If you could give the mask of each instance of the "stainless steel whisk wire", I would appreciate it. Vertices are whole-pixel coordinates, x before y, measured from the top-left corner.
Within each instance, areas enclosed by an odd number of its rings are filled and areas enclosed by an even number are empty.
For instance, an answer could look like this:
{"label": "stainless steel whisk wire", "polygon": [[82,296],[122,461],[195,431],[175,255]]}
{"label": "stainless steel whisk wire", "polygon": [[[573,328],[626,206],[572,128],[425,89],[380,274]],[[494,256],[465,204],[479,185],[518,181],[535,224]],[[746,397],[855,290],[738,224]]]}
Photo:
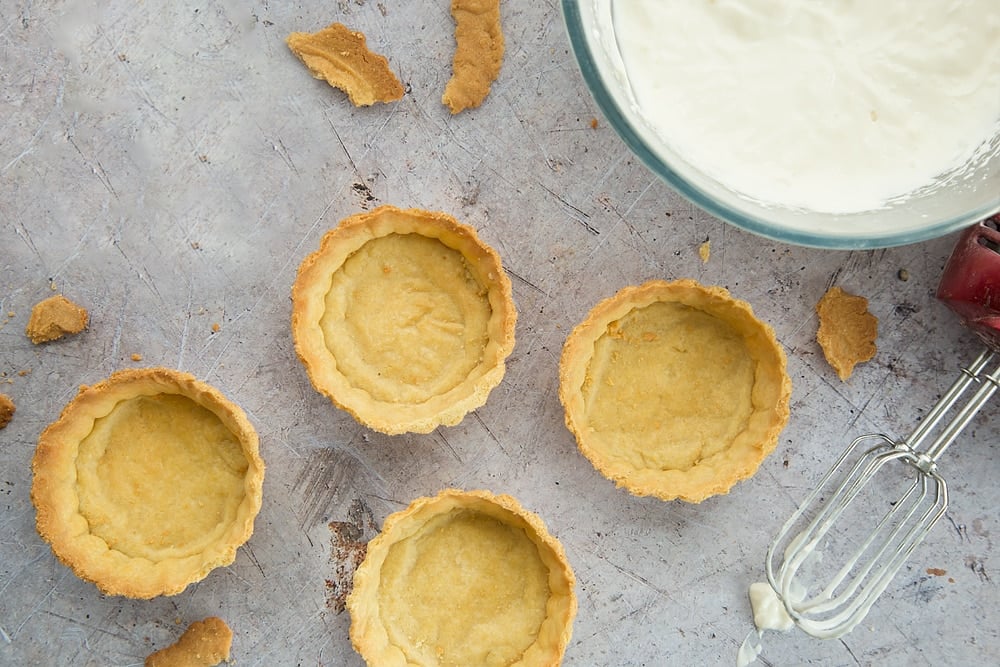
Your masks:
{"label": "stainless steel whisk wire", "polygon": [[[896,441],[882,434],[863,435],[855,439],[788,520],[768,549],[765,563],[768,580],[796,624],[812,636],[834,638],[850,632],[865,615],[910,555],[945,512],[948,505],[947,482],[938,472],[937,461],[1000,386],[1000,365],[987,375],[982,373],[995,356],[988,348],[966,368],[907,439]],[[907,490],[886,512],[844,565],[818,594],[808,597],[802,582],[796,579],[803,565],[849,506],[883,466],[892,461],[903,461],[918,473]],[[975,384],[980,387],[924,449],[924,445],[966,392]],[[874,441],[834,489],[830,488],[858,448]],[[807,525],[792,537],[790,532],[802,518],[817,509]],[[776,563],[776,549],[790,537],[790,542]],[[871,558],[858,566],[866,552]],[[844,584],[853,570],[856,574]]]}

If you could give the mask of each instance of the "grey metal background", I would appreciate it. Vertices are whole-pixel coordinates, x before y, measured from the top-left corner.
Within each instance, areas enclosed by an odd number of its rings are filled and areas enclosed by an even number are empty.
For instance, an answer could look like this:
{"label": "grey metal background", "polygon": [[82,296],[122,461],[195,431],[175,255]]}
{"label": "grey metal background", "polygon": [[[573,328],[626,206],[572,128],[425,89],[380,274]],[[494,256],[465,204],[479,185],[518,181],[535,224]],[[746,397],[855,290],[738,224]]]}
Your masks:
{"label": "grey metal background", "polygon": [[[337,601],[359,551],[387,514],[447,486],[511,493],[543,518],[564,545],[579,580],[579,611],[566,665],[729,665],[751,625],[747,585],[762,578],[765,546],[796,503],[854,435],[871,431],[906,434],[979,346],[932,295],[955,236],[889,250],[842,252],[797,248],[751,236],[693,209],[636,161],[597,112],[572,57],[557,2],[505,2],[506,55],[499,79],[483,107],[452,117],[439,100],[450,71],[453,26],[447,1],[374,2],[0,0],[0,373],[0,389],[18,404],[15,419],[0,435],[0,665],[131,665],[175,638],[187,623],[215,613],[234,628],[237,665],[358,665]],[[256,532],[234,562],[176,596],[146,601],[105,598],[58,563],[35,532],[29,463],[38,434],[82,385],[138,364],[173,366],[214,384],[246,410],[261,436],[268,473]],[[787,352],[794,386],[791,422],[756,477],[700,505],[634,498],[603,479],[577,451],[557,399],[557,363],[565,334],[594,304],[627,284],[681,276],[727,287],[774,327]],[[501,254],[521,317],[507,375],[485,405],[457,426],[425,435],[387,437],[362,428],[313,391],[292,349],[289,292],[298,263],[341,218],[381,203],[443,210],[472,225]],[[1000,654],[992,534],[997,531],[997,423],[988,407],[946,456],[943,472],[953,483],[953,507],[862,625],[841,641],[818,642],[798,632],[767,637],[764,665],[984,665]],[[288,32],[316,30],[335,20],[367,34],[371,48],[386,55],[409,92],[397,103],[356,110],[342,93],[311,77],[283,44]],[[840,383],[816,346],[814,304],[831,283],[867,296],[881,323],[878,356]],[[91,310],[90,328],[72,339],[34,347],[22,333],[32,304],[60,292]],[[709,239],[712,257],[704,264],[696,251]]]}

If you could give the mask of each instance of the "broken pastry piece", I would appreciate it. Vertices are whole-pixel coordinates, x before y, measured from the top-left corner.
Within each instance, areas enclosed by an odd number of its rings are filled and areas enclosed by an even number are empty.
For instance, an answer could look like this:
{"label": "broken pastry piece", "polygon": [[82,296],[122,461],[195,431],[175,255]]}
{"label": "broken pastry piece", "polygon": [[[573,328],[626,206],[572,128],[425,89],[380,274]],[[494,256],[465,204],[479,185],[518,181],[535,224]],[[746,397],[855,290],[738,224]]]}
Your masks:
{"label": "broken pastry piece", "polygon": [[489,93],[492,83],[499,74],[505,47],[500,21],[500,0],[451,0],[451,12],[455,22],[455,34],[456,48],[453,58],[453,74],[446,86],[442,99],[443,103],[448,106],[452,114],[456,114],[468,108],[478,107]]}
{"label": "broken pastry piece", "polygon": [[11,420],[16,410],[15,405],[8,395],[0,394],[0,429],[5,428]]}
{"label": "broken pastry piece", "polygon": [[404,88],[390,68],[386,58],[368,50],[364,33],[352,31],[341,23],[334,23],[317,33],[292,33],[287,37],[286,42],[291,51],[305,64],[315,78],[326,80],[330,85],[344,91],[355,106],[369,106],[377,102],[387,103],[400,99],[404,93]]}
{"label": "broken pastry piece", "polygon": [[866,298],[848,293],[839,287],[831,287],[815,306],[819,319],[819,326],[816,337],[828,362],[834,369],[842,381],[846,381],[851,375],[856,364],[869,360],[874,357],[876,350],[875,342],[878,334],[878,319],[868,311],[868,302]]}
{"label": "broken pastry piece", "polygon": [[174,644],[149,655],[144,662],[145,667],[210,667],[229,660],[232,637],[232,631],[224,621],[217,617],[208,617],[203,620],[192,623]]}
{"label": "broken pastry piece", "polygon": [[703,263],[707,263],[710,259],[711,245],[710,240],[706,239],[703,243],[699,245],[698,252],[700,258]]}
{"label": "broken pastry piece", "polygon": [[88,323],[88,312],[84,309],[61,295],[57,295],[44,300],[38,303],[33,307],[25,332],[34,344],[38,344],[55,340],[67,335],[77,334],[85,329]]}

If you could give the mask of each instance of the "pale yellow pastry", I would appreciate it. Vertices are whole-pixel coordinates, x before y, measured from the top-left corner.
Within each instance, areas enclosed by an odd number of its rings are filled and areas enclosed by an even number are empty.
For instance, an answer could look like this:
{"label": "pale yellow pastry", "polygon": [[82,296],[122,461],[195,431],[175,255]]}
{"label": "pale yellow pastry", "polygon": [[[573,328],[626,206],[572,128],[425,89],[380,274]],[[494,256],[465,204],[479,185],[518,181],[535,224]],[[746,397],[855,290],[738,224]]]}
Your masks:
{"label": "pale yellow pastry", "polygon": [[469,108],[478,107],[489,93],[493,82],[500,72],[505,45],[500,18],[500,0],[451,0],[451,11],[455,24],[455,36],[456,48],[453,56],[452,75],[442,96],[442,101],[450,110],[453,115]]}
{"label": "pale yellow pastry", "polygon": [[721,287],[705,287],[689,279],[671,282],[655,281],[626,288],[596,305],[584,321],[573,330],[565,343],[560,364],[560,398],[564,407],[566,423],[576,438],[580,450],[602,474],[634,494],[699,502],[712,495],[726,493],[736,482],[750,477],[773,449],[788,418],[791,383],[786,372],[786,357],[771,328],[757,319],[747,303],[734,299]]}
{"label": "pale yellow pastry", "polygon": [[829,364],[833,367],[841,381],[846,381],[851,375],[855,366],[873,358],[877,351],[878,319],[868,311],[868,300],[864,297],[848,293],[841,288],[836,286],[829,289],[816,305],[819,322],[816,338]]}
{"label": "pale yellow pastry", "polygon": [[711,241],[706,239],[704,242],[699,245],[698,252],[699,256],[703,263],[707,263],[710,259],[711,247]]}
{"label": "pale yellow pastry", "polygon": [[148,656],[144,662],[144,667],[211,667],[229,659],[233,634],[230,628],[223,619],[216,617],[209,617],[190,625],[174,644],[159,650]]}
{"label": "pale yellow pastry", "polygon": [[570,638],[576,610],[575,579],[560,543],[549,534],[539,516],[525,510],[513,497],[488,492],[448,489],[433,497],[416,499],[408,508],[387,517],[381,533],[369,543],[366,558],[355,573],[353,590],[346,601],[351,616],[350,641],[369,665],[383,667],[418,665],[433,667],[519,666],[527,667],[559,665]]}
{"label": "pale yellow pastry", "polygon": [[0,393],[0,429],[5,428],[9,423],[11,421],[16,410],[16,406],[11,398],[5,394]]}
{"label": "pale yellow pastry", "polygon": [[33,308],[25,332],[34,344],[53,341],[68,335],[77,334],[86,328],[89,318],[88,311],[61,295],[56,295],[39,302]]}
{"label": "pale yellow pastry", "polygon": [[303,260],[292,291],[292,329],[296,350],[315,388],[368,427],[389,434],[431,431],[439,425],[455,425],[470,411],[484,404],[490,392],[504,376],[506,359],[513,347],[516,317],[510,283],[494,250],[480,241],[474,230],[444,213],[384,206],[346,218],[323,237],[320,249]]}
{"label": "pale yellow pastry", "polygon": [[386,58],[369,50],[363,33],[354,31],[339,23],[334,23],[315,33],[292,32],[286,39],[287,46],[307,67],[315,78],[326,80],[330,85],[344,91],[355,106],[368,106],[378,102],[388,103],[400,99],[404,94],[404,88],[389,66]]}
{"label": "pale yellow pastry", "polygon": [[51,546],[56,556],[82,579],[95,583],[103,593],[138,598],[177,594],[191,583],[203,579],[213,568],[233,563],[236,549],[250,537],[261,502],[264,465],[258,453],[258,436],[241,409],[211,386],[185,373],[161,367],[120,371],[98,384],[82,387],[57,420],[41,433],[32,464],[34,477],[30,496],[37,510],[37,531]]}

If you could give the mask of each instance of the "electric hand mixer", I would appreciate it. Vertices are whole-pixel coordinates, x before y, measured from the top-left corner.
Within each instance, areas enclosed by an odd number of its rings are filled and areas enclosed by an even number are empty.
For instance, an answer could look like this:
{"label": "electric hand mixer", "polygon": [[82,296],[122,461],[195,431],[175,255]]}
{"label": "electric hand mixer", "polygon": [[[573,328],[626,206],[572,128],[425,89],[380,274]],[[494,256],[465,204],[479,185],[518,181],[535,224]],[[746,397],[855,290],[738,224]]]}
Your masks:
{"label": "electric hand mixer", "polygon": [[[899,441],[882,434],[863,435],[853,442],[781,530],[766,554],[767,579],[796,624],[812,636],[835,639],[851,631],[863,618],[910,555],[948,508],[948,487],[937,466],[941,456],[1000,385],[1000,263],[1000,214],[963,232],[940,278],[937,297],[981,337],[988,347],[968,366],[908,438]],[[832,552],[845,562],[830,580],[809,586],[818,559],[826,560]],[[900,496],[887,502],[878,517],[881,499],[871,500],[871,496],[885,491],[877,477],[899,479],[902,472]],[[861,530],[839,543],[846,520],[856,516],[875,527],[866,535]],[[975,387],[971,397],[964,405],[956,407],[961,396]]]}

